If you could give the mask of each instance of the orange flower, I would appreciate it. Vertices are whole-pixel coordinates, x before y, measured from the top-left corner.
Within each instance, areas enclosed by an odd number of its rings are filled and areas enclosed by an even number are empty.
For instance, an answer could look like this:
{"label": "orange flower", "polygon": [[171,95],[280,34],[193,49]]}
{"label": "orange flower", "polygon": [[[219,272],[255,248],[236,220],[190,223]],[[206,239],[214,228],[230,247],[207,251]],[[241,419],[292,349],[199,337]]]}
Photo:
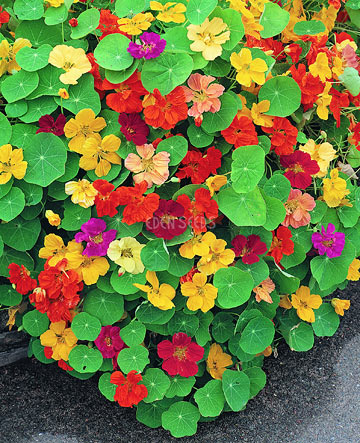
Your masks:
{"label": "orange flower", "polygon": [[256,295],[255,298],[257,302],[261,302],[262,300],[268,303],[273,303],[273,301],[270,295],[270,293],[274,291],[275,287],[275,285],[272,280],[268,277],[257,286],[253,289]]}
{"label": "orange flower", "polygon": [[143,100],[145,123],[158,129],[160,127],[167,130],[174,128],[178,122],[187,118],[188,110],[185,94],[182,87],[178,86],[168,94],[164,96],[161,95],[158,89],[154,89],[154,92],[145,96]]}

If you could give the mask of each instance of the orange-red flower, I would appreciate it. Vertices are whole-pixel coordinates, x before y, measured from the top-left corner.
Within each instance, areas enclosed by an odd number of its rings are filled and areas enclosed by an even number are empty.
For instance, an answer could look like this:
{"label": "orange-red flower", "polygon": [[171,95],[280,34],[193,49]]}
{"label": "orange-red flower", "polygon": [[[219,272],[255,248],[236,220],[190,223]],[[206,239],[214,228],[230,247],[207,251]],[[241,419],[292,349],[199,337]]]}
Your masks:
{"label": "orange-red flower", "polygon": [[266,133],[269,134],[271,141],[271,149],[274,150],[277,155],[289,155],[293,153],[294,147],[297,142],[297,137],[298,131],[296,127],[292,125],[288,119],[280,117],[275,117],[273,123],[273,127],[264,127],[260,128]]}
{"label": "orange-red flower", "polygon": [[242,117],[235,116],[230,126],[226,129],[221,131],[222,135],[228,143],[233,144],[237,148],[242,146],[257,145],[258,143],[258,139],[254,124],[251,119],[245,116],[240,116]]}
{"label": "orange-red flower", "polygon": [[145,385],[138,383],[142,381],[142,376],[132,369],[125,377],[119,370],[111,374],[110,383],[117,385],[116,392],[115,390],[114,400],[118,402],[120,406],[125,407],[131,407],[138,404],[138,403],[148,396],[148,391]]}
{"label": "orange-red flower", "polygon": [[178,122],[187,118],[188,108],[184,91],[182,87],[178,86],[168,94],[164,96],[161,95],[158,89],[154,89],[154,92],[145,96],[142,103],[144,107],[145,122],[150,125],[156,128],[160,127],[167,130],[174,128]]}
{"label": "orange-red flower", "polygon": [[277,264],[279,264],[284,255],[289,255],[293,254],[294,250],[294,244],[291,238],[293,233],[287,227],[281,226],[275,231],[272,231],[273,238],[271,246],[267,255],[272,256]]}

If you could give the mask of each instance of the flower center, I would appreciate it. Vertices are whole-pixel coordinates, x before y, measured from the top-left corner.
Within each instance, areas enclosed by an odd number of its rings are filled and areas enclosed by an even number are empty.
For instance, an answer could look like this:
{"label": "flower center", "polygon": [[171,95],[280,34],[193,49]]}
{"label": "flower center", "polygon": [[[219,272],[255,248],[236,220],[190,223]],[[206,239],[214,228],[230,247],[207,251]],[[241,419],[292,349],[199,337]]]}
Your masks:
{"label": "flower center", "polygon": [[304,170],[302,166],[299,164],[297,163],[290,168],[288,169],[290,169],[295,173],[305,172],[304,171]]}
{"label": "flower center", "polygon": [[126,248],[128,249],[123,249],[121,252],[121,256],[123,257],[132,258],[133,256],[131,248]]}
{"label": "flower center", "polygon": [[99,234],[94,237],[90,237],[91,242],[98,244],[102,243],[103,241],[102,233]]}
{"label": "flower center", "polygon": [[162,222],[166,224],[168,224],[173,220],[177,219],[177,217],[169,215],[170,214],[165,214],[161,217],[160,217]]}
{"label": "flower center", "polygon": [[112,345],[112,341],[110,337],[106,336],[108,337],[105,337],[104,341],[105,341],[106,346],[110,347]]}
{"label": "flower center", "polygon": [[183,347],[177,346],[179,347],[175,347],[175,350],[173,354],[173,357],[175,357],[181,361],[186,359],[186,355],[187,347]]}
{"label": "flower center", "polygon": [[334,241],[332,238],[331,240],[323,241],[322,242],[323,245],[327,248],[331,248],[332,244],[333,246]]}
{"label": "flower center", "polygon": [[64,63],[63,68],[67,73],[74,65],[75,64],[69,61],[68,61]]}
{"label": "flower center", "polygon": [[152,158],[148,159],[143,159],[142,162],[143,169],[147,172],[149,172],[153,171],[155,167]]}
{"label": "flower center", "polygon": [[89,135],[91,132],[88,125],[80,125],[80,129],[79,133],[80,132],[85,136]]}
{"label": "flower center", "polygon": [[296,200],[292,200],[285,203],[285,205],[286,209],[289,214],[292,214],[296,210],[298,206],[298,202]]}

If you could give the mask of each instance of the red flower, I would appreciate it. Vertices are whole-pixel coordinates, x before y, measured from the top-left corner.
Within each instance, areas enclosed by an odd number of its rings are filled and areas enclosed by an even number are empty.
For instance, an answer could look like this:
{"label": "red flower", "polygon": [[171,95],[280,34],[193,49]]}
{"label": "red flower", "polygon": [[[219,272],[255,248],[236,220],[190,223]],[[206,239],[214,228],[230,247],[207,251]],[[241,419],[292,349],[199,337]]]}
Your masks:
{"label": "red flower", "polygon": [[114,396],[114,400],[118,402],[120,406],[125,407],[131,407],[138,404],[138,403],[148,396],[148,391],[145,385],[138,383],[143,380],[141,374],[139,374],[134,369],[128,373],[126,378],[119,370],[111,374],[110,383],[117,385],[116,391]]}
{"label": "red flower", "polygon": [[292,153],[297,141],[297,136],[298,132],[297,128],[290,123],[288,119],[280,117],[275,117],[273,121],[273,127],[260,127],[264,132],[268,134],[271,139],[271,149],[274,150],[277,155],[287,155]]}
{"label": "red flower", "polygon": [[143,108],[140,96],[147,94],[147,92],[142,85],[139,72],[135,71],[128,79],[123,82],[118,84],[114,84],[105,79],[102,84],[103,90],[114,90],[117,92],[106,95],[106,103],[110,108],[119,113],[137,113],[141,112]]}
{"label": "red flower", "polygon": [[193,266],[190,271],[189,271],[184,275],[181,277],[180,278],[180,284],[182,284],[186,282],[192,282],[193,275],[199,272],[197,268],[198,267]]}
{"label": "red flower", "polygon": [[184,216],[187,222],[192,224],[191,225],[195,234],[198,234],[207,230],[205,217],[210,220],[216,219],[218,215],[218,206],[217,202],[211,199],[210,191],[204,188],[200,188],[195,191],[195,198],[192,202],[187,195],[183,194],[178,196],[176,201],[184,207],[185,211]]}
{"label": "red flower", "polygon": [[36,132],[37,134],[43,132],[48,133],[52,133],[57,136],[65,135],[64,134],[64,127],[66,123],[66,119],[65,115],[61,114],[57,117],[56,121],[55,122],[54,118],[50,115],[47,114],[39,118],[39,128]]}
{"label": "red flower", "polygon": [[290,182],[292,187],[301,189],[305,189],[310,186],[312,180],[311,175],[318,173],[320,169],[318,163],[314,160],[312,160],[309,154],[298,150],[290,155],[281,156],[280,161],[281,165],[286,168],[284,175]]}
{"label": "red flower", "polygon": [[304,106],[305,111],[313,107],[313,105],[317,99],[319,94],[323,92],[324,88],[324,84],[320,81],[319,77],[313,77],[312,74],[306,72],[306,68],[304,64],[300,64],[296,68],[295,64],[290,67],[290,71],[294,80],[296,81],[300,88],[301,92],[301,102]]}
{"label": "red flower", "polygon": [[189,150],[180,165],[185,165],[180,168],[176,174],[177,178],[183,179],[187,177],[191,178],[191,182],[194,184],[201,184],[208,178],[211,173],[216,174],[218,169],[221,165],[221,159],[222,155],[221,151],[211,146],[203,157],[202,153],[198,150]]}
{"label": "red flower", "polygon": [[259,40],[252,36],[248,35],[246,37],[246,47],[250,48],[253,47],[259,48],[265,52],[267,51],[271,51],[271,56],[279,61],[285,58],[283,44],[279,41],[272,38],[261,39]]}
{"label": "red flower", "polygon": [[182,87],[178,86],[168,94],[164,96],[161,95],[158,89],[154,89],[154,92],[144,97],[143,101],[145,121],[148,125],[158,128],[160,127],[167,130],[174,128],[178,122],[187,118],[188,108],[184,91]]}
{"label": "red flower", "polygon": [[247,237],[243,235],[239,235],[235,236],[231,243],[233,247],[232,249],[236,256],[242,257],[242,262],[245,264],[252,264],[260,261],[258,256],[263,254],[267,251],[267,247],[265,243],[261,241],[260,236],[252,234]]}
{"label": "red flower", "polygon": [[16,291],[22,295],[26,295],[26,294],[34,289],[37,285],[37,280],[30,278],[30,273],[24,265],[19,266],[19,265],[15,263],[11,263],[8,267],[10,277],[8,278],[15,287]]}
{"label": "red flower", "polygon": [[[67,364],[64,360],[60,359],[59,361],[58,359],[58,366],[62,369],[66,371],[72,371],[73,369],[72,367]],[[53,351],[51,347],[44,347],[44,354],[47,359],[52,359]]]}
{"label": "red flower", "polygon": [[236,115],[230,126],[226,129],[221,131],[222,135],[228,143],[233,144],[237,148],[242,146],[257,145],[258,143],[257,133],[256,132],[255,127],[251,119],[245,116],[238,117]]}
{"label": "red flower", "polygon": [[147,181],[142,181],[141,183],[137,183],[132,187],[119,187],[116,192],[118,200],[120,205],[125,205],[122,222],[130,225],[139,222],[145,222],[154,216],[154,212],[158,209],[160,198],[158,194],[152,193],[145,195],[147,196],[142,195],[147,191]]}
{"label": "red flower", "polygon": [[185,334],[186,333],[175,333],[172,338],[172,342],[165,340],[159,343],[157,348],[158,356],[164,360],[162,364],[162,369],[172,376],[179,375],[183,377],[188,377],[196,375],[198,371],[198,367],[196,362],[202,359],[204,354],[204,348],[193,342],[190,337]]}
{"label": "red flower", "polygon": [[291,43],[293,44],[290,44],[285,47],[284,51],[291,59],[294,64],[297,63],[298,63],[300,56],[302,53],[302,47],[299,45],[295,43]]}
{"label": "red flower", "polygon": [[0,27],[2,23],[3,24],[4,24],[9,22],[10,16],[6,11],[3,11],[3,9],[0,5]]}
{"label": "red flower", "polygon": [[73,270],[65,270],[67,264],[67,260],[63,259],[53,267],[49,266],[48,262],[45,263],[44,270],[40,272],[38,279],[40,288],[36,288],[29,298],[31,303],[35,303],[35,308],[40,312],[47,313],[48,317],[51,322],[58,322],[62,320],[71,320],[71,315],[70,310],[74,308],[80,301],[79,292],[83,289],[83,285],[78,274]]}
{"label": "red flower", "polygon": [[95,204],[97,211],[99,217],[107,216],[112,217],[118,213],[117,209],[116,209],[119,204],[117,192],[113,192],[114,188],[114,185],[105,180],[101,179],[98,179],[93,182],[93,186],[98,192],[95,198]]}
{"label": "red flower", "polygon": [[119,29],[118,21],[119,19],[117,16],[112,14],[110,10],[106,9],[101,9],[100,12],[100,21],[98,27],[95,29],[99,29],[102,33],[102,34],[99,39],[101,40],[106,36],[110,34],[117,33],[119,33],[131,39],[131,37],[130,36]]}
{"label": "red flower", "polygon": [[133,141],[136,145],[141,146],[147,142],[147,137],[149,133],[149,129],[145,122],[141,118],[139,114],[135,113],[125,114],[127,113],[120,113],[118,120],[121,126],[121,131],[125,137],[127,141]]}
{"label": "red flower", "polygon": [[103,80],[101,77],[99,70],[99,66],[96,61],[93,53],[88,53],[86,55],[88,59],[91,64],[92,68],[89,72],[94,78],[94,88],[96,92],[100,95],[100,100],[101,98],[102,100],[105,95],[104,91],[102,86]]}
{"label": "red flower", "polygon": [[291,231],[287,227],[281,226],[276,231],[272,231],[273,238],[271,246],[267,255],[272,256],[277,264],[279,264],[284,255],[290,255],[294,253],[294,244],[291,239],[292,235]]}
{"label": "red flower", "polygon": [[332,87],[329,93],[332,97],[331,102],[329,107],[337,123],[335,127],[339,128],[341,123],[340,118],[340,114],[341,108],[350,106],[349,105],[349,98],[347,94],[339,92],[339,91]]}
{"label": "red flower", "polygon": [[146,222],[146,226],[147,230],[155,234],[157,238],[162,238],[169,240],[182,234],[187,229],[187,224],[183,217],[184,215],[184,209],[182,205],[172,200],[167,201],[162,198],[159,202],[159,207],[155,212],[153,217]]}

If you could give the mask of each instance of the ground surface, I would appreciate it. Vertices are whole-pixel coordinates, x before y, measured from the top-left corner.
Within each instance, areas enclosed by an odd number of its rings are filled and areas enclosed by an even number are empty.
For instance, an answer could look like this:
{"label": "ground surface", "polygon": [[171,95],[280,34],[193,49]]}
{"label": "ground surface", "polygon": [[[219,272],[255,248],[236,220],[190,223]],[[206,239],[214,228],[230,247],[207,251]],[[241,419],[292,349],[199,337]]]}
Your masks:
{"label": "ground surface", "polygon": [[[341,294],[342,298],[350,298],[352,303],[351,309],[345,315],[335,336],[331,338],[316,339],[315,347],[307,353],[292,353],[286,345],[279,346],[279,358],[269,357],[264,368],[268,376],[267,386],[256,398],[250,401],[246,410],[237,414],[226,414],[215,422],[199,424],[198,436],[182,440],[192,442],[210,442],[303,443],[360,443],[360,285],[352,284]],[[147,428],[135,420],[134,411],[120,408],[106,400],[97,389],[96,380],[81,381],[71,377],[53,365],[47,366],[33,360],[25,360],[0,369],[0,443],[24,443],[31,442],[54,443],[82,443],[145,442],[152,443],[176,441],[164,430]]]}

